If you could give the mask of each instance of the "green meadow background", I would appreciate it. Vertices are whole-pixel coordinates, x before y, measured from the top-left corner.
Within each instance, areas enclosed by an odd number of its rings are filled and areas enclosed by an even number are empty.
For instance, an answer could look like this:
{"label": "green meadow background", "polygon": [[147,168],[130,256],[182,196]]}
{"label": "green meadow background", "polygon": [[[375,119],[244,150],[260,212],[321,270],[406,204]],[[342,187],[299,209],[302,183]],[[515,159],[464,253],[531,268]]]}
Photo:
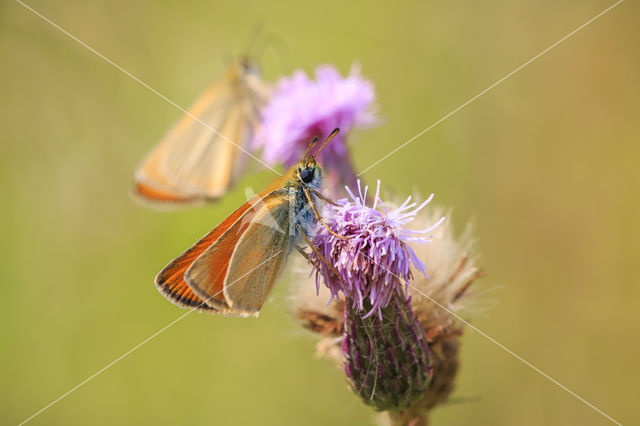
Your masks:
{"label": "green meadow background", "polygon": [[[640,193],[640,7],[626,1],[363,175],[401,194],[435,192],[437,204],[453,207],[458,230],[470,219],[476,223],[481,265],[490,273],[477,287],[478,296],[492,308],[469,316],[473,324],[620,422],[637,423],[640,341]],[[178,212],[155,212],[136,205],[128,196],[134,166],[182,113],[20,5],[8,0],[0,3],[0,242],[2,295],[0,299],[0,424],[17,424],[184,314],[154,290],[153,275],[242,202],[244,185],[260,188],[274,176],[260,167],[220,204]],[[352,134],[354,162],[362,170],[614,3],[610,0],[393,2],[199,1],[71,1],[29,0],[29,5],[178,104],[186,107],[209,84],[223,75],[228,58],[240,52],[258,23],[278,37],[259,59],[269,82],[297,67],[309,71],[318,64],[333,63],[344,73],[353,61],[361,62],[363,73],[375,83],[384,126]],[[372,424],[374,415],[348,390],[343,374],[328,361],[314,359],[314,339],[290,319],[287,283],[280,284],[257,320],[190,314],[32,420],[33,425],[93,424],[340,425]],[[605,425],[608,420],[479,334],[468,330],[463,339],[462,364],[454,399],[467,401],[442,406],[432,414],[433,425]]]}

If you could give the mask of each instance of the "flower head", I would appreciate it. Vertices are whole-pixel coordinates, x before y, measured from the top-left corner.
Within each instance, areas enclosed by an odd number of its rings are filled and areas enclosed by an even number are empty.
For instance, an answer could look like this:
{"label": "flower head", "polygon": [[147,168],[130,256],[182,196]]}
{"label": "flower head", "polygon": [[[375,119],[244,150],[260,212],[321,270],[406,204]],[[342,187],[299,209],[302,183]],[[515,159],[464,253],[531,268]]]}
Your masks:
{"label": "flower head", "polygon": [[315,70],[315,81],[309,78],[304,71],[298,70],[290,77],[281,79],[272,94],[271,101],[262,111],[262,125],[255,141],[255,148],[263,148],[263,159],[270,164],[284,163],[288,167],[296,163],[304,153],[310,141],[316,136],[322,139],[337,127],[341,130],[339,134],[318,156],[319,162],[327,169],[330,186],[355,183],[355,174],[351,165],[345,141],[350,129],[356,126],[372,125],[376,121],[372,108],[375,97],[373,85],[361,77],[359,66],[352,66],[349,76],[343,77],[333,66],[321,66]]}
{"label": "flower head", "polygon": [[[454,387],[458,372],[460,339],[464,329],[457,313],[469,310],[477,311],[478,303],[474,298],[473,283],[484,274],[475,265],[476,255],[470,226],[460,237],[454,234],[451,222],[447,221],[432,232],[436,244],[419,244],[414,246],[416,256],[429,265],[430,279],[420,272],[411,283],[407,295],[399,290],[393,293],[387,306],[378,311],[380,315],[364,315],[373,309],[369,298],[364,298],[361,306],[351,299],[336,300],[335,295],[339,281],[326,266],[321,274],[325,281],[336,285],[319,287],[320,297],[316,296],[310,276],[300,268],[296,276],[296,316],[305,327],[322,337],[317,346],[318,355],[332,359],[342,366],[353,391],[368,405],[387,413],[393,424],[426,424],[428,413],[436,406],[447,400]],[[417,213],[416,207],[406,202],[399,209],[385,210],[385,214],[368,212],[374,217],[389,217],[395,221],[394,232],[408,239],[424,239],[406,229],[434,228],[431,224],[441,221],[445,209],[428,207],[422,210],[415,217],[402,217],[405,213]],[[366,194],[359,192],[330,211],[333,215],[337,209],[347,210],[347,203],[353,212],[368,199]],[[328,255],[329,262],[340,272],[339,268]],[[381,203],[376,193],[375,203]],[[316,268],[324,267],[314,261]],[[331,303],[325,302],[334,294]],[[354,221],[358,228],[362,221]]]}
{"label": "flower head", "polygon": [[[380,181],[371,207],[367,206],[367,186],[363,192],[359,182],[357,196],[347,187],[351,200],[345,199],[339,200],[336,206],[330,207],[328,226],[333,232],[321,227],[314,239],[314,243],[324,258],[314,254],[309,257],[316,268],[316,286],[319,287],[321,277],[331,292],[332,298],[340,299],[339,292],[360,312],[365,310],[365,305],[370,308],[364,317],[377,313],[381,316],[381,309],[387,306],[395,292],[404,293],[412,277],[411,266],[426,275],[425,266],[417,257],[408,242],[429,242],[428,237],[424,235],[431,231],[445,219],[443,218],[434,225],[424,230],[412,231],[403,227],[430,201],[431,197],[420,205],[411,202],[411,196],[399,207],[389,211],[379,197]],[[376,209],[379,204],[384,213]],[[338,238],[334,233],[342,236],[347,238]]]}

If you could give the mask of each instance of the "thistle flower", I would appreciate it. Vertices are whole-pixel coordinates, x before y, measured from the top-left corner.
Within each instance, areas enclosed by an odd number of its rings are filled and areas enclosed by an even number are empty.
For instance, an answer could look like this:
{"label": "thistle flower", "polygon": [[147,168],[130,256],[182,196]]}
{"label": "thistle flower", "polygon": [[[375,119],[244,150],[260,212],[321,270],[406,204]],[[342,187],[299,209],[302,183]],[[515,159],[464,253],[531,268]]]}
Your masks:
{"label": "thistle flower", "polygon": [[318,159],[327,171],[328,187],[332,191],[343,185],[352,185],[356,180],[345,142],[350,129],[375,124],[376,118],[372,111],[375,95],[373,84],[361,77],[359,66],[353,65],[348,76],[342,77],[333,66],[321,66],[315,70],[315,81],[309,78],[304,71],[298,70],[290,77],[281,79],[274,90],[270,102],[262,111],[262,123],[254,144],[256,149],[263,148],[263,160],[271,165],[282,163],[288,167],[296,163],[304,153],[310,140],[317,136],[321,138],[327,136],[334,128],[340,128],[340,133],[319,155]]}
{"label": "thistle flower", "polygon": [[[478,302],[474,302],[471,284],[484,274],[475,265],[473,230],[469,225],[461,236],[456,236],[449,220],[431,232],[434,244],[414,244],[412,240],[406,242],[406,246],[412,246],[415,256],[429,266],[429,278],[419,272],[408,288],[409,300],[399,298],[400,292],[395,293],[389,305],[382,309],[383,319],[380,324],[390,323],[389,319],[409,318],[389,312],[392,307],[398,308],[397,301],[403,300],[421,327],[428,347],[428,377],[427,386],[422,385],[405,388],[422,389],[399,401],[381,404],[387,415],[387,421],[380,423],[426,425],[429,411],[447,399],[454,387],[459,367],[458,355],[463,326],[456,318],[463,312],[477,309]],[[356,357],[344,348],[355,347],[355,342],[361,341],[360,353],[366,353],[366,340],[357,338],[357,332],[351,331],[354,327],[359,331],[369,330],[368,336],[375,336],[375,341],[384,343],[384,331],[376,331],[372,324],[380,318],[376,315],[363,319],[368,307],[366,298],[362,314],[355,312],[353,301],[336,299],[329,288],[323,285],[318,288],[312,286],[312,279],[302,268],[301,259],[296,274],[297,283],[295,294],[296,317],[303,325],[321,337],[317,345],[317,355],[331,359],[342,365],[353,388],[368,404],[372,404],[372,386],[354,387],[354,380],[365,381],[353,376]],[[441,219],[445,210],[428,206],[418,212],[413,221],[401,226],[420,230]],[[383,400],[401,392],[384,393],[380,382],[386,382],[378,376],[373,397]],[[396,347],[399,339],[418,347],[422,344],[421,339],[408,340],[404,338],[385,341],[387,346]],[[402,380],[406,384],[408,375],[398,373],[390,379]],[[409,359],[404,359],[396,365],[411,366]],[[412,321],[403,320],[407,331]],[[389,409],[385,407],[399,407],[404,401],[404,408]],[[369,356],[369,366],[376,366]],[[364,205],[365,195],[359,198]],[[383,364],[390,361],[378,358]]]}
{"label": "thistle flower", "polygon": [[[331,297],[339,300],[341,293],[360,312],[365,311],[365,300],[371,309],[364,313],[365,319],[375,313],[381,316],[381,310],[389,304],[394,293],[398,292],[405,293],[412,275],[411,265],[426,276],[425,266],[417,257],[407,242],[418,242],[425,243],[430,241],[425,235],[441,224],[444,218],[440,219],[437,223],[423,230],[412,231],[404,227],[431,201],[431,197],[421,204],[411,203],[411,196],[398,209],[388,210],[379,196],[380,180],[378,184],[372,207],[366,205],[368,187],[362,189],[358,180],[358,196],[354,195],[350,188],[345,187],[351,199],[340,199],[335,206],[330,207],[328,226],[333,232],[321,227],[314,238],[314,243],[324,258],[312,254],[310,259],[316,268],[316,287],[319,288],[322,279],[331,292]],[[375,209],[379,204],[384,213]],[[329,260],[331,267],[323,260]],[[347,238],[339,238],[335,234],[340,235]]]}
{"label": "thistle flower", "polygon": [[[367,206],[367,186],[363,191],[358,181],[358,196],[346,187],[351,200],[343,199],[330,209],[328,227],[332,230],[321,229],[313,239],[318,251],[308,257],[316,269],[316,286],[319,291],[321,279],[331,292],[331,300],[339,300],[341,292],[345,299],[343,338],[341,347],[345,360],[344,371],[353,389],[365,402],[379,410],[394,411],[406,410],[425,394],[432,376],[431,355],[424,330],[412,311],[406,291],[413,276],[411,266],[426,276],[425,266],[416,256],[408,242],[429,242],[426,234],[442,223],[443,218],[429,228],[419,231],[411,231],[404,228],[431,199],[418,206],[410,197],[397,209],[388,210],[379,196],[379,180],[372,207]],[[375,209],[379,204],[384,213]]]}

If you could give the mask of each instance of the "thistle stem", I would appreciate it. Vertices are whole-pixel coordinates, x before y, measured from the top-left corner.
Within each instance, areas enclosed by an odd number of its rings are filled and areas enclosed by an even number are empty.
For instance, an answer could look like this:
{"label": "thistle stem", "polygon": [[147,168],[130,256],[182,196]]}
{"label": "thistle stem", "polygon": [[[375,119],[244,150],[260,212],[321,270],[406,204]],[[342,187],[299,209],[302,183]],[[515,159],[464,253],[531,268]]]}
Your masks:
{"label": "thistle stem", "polygon": [[420,412],[414,412],[410,409],[402,411],[388,412],[391,423],[392,426],[428,426],[428,419],[426,411]]}

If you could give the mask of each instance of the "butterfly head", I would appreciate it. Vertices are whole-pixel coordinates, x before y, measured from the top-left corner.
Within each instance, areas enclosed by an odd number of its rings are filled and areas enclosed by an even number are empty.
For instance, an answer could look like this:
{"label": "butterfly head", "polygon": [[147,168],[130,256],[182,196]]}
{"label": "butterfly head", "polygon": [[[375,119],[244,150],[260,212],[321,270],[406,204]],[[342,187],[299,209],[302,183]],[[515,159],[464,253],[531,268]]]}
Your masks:
{"label": "butterfly head", "polygon": [[339,132],[339,128],[335,128],[328,136],[320,147],[311,155],[319,138],[314,138],[307,149],[303,158],[297,166],[296,169],[297,176],[300,182],[305,185],[314,189],[320,189],[324,175],[322,168],[316,161],[316,157],[324,148]]}
{"label": "butterfly head", "polygon": [[238,68],[239,68],[238,72],[242,75],[254,75],[259,76],[260,72],[257,62],[248,56],[245,56],[240,59]]}
{"label": "butterfly head", "polygon": [[313,189],[318,190],[322,187],[322,182],[324,177],[324,173],[322,168],[314,159],[308,160],[303,159],[296,167],[295,172],[299,181],[305,186]]}

